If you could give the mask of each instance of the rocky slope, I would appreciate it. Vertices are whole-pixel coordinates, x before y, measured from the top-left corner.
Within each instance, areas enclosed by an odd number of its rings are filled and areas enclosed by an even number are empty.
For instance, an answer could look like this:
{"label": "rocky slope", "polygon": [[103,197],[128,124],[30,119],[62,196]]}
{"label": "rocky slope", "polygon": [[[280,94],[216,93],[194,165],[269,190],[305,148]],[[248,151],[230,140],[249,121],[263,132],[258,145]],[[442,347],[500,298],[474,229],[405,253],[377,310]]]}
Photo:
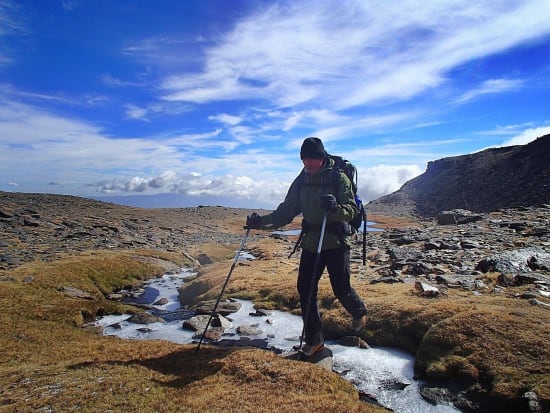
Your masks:
{"label": "rocky slope", "polygon": [[245,217],[250,211],[219,206],[205,206],[177,209],[146,209],[122,206],[79,197],[47,194],[12,193],[0,191],[0,269],[9,269],[33,260],[51,261],[64,255],[77,253],[85,250],[155,248],[171,251],[185,252],[194,245],[211,242],[218,243],[238,243],[240,238]]}
{"label": "rocky slope", "polygon": [[[367,340],[374,345],[398,346],[418,355],[417,373],[430,383],[423,394],[427,399],[451,401],[466,411],[535,411],[527,405],[527,396],[532,394],[537,408],[546,409],[550,406],[550,395],[548,390],[550,335],[548,319],[550,304],[550,206],[540,205],[475,214],[459,211],[440,215],[437,220],[424,220],[409,224],[389,225],[384,232],[369,234],[367,241],[367,265],[362,266],[360,243],[352,248],[352,271],[355,288],[367,301],[370,309]],[[13,275],[25,263],[32,261],[53,261],[88,250],[125,250],[156,249],[186,254],[199,261],[199,253],[213,249],[197,249],[197,245],[238,244],[243,234],[242,226],[248,211],[219,207],[205,207],[174,209],[145,209],[126,207],[69,196],[0,192],[0,279],[4,286],[24,286],[28,284]],[[293,302],[298,257],[287,258],[294,242],[284,236],[272,236],[267,232],[254,231],[248,244],[258,260],[252,265],[241,265],[231,280],[232,294],[261,292],[287,298],[287,302]],[[202,267],[204,274],[188,286],[203,283],[217,294],[221,288],[213,280],[224,281],[228,269],[227,260]],[[349,320],[341,319],[339,305],[331,305],[323,310],[328,330],[332,328],[331,334],[340,334]],[[437,384],[449,375],[454,385],[458,373],[468,382],[454,393],[447,389],[448,383]],[[512,406],[510,410],[491,410],[490,406]],[[328,294],[321,302],[332,303]]]}
{"label": "rocky slope", "polygon": [[545,135],[526,145],[522,145],[488,149],[477,153],[440,159],[429,163],[425,173],[407,182],[397,191],[368,204],[368,211],[375,213],[390,213],[402,215],[416,215],[426,217],[433,217],[440,211],[460,208],[478,212],[489,212],[504,208],[531,206],[550,202],[550,135]]}

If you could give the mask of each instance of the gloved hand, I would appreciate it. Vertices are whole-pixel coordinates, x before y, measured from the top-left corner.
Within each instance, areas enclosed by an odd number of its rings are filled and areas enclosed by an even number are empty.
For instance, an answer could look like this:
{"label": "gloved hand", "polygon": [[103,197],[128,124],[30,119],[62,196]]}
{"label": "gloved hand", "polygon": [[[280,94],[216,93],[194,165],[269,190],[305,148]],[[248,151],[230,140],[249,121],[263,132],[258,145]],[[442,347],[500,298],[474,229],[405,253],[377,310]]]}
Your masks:
{"label": "gloved hand", "polygon": [[330,194],[324,194],[320,196],[321,200],[321,206],[328,212],[333,212],[337,210],[338,206],[338,204],[334,195],[329,193]]}
{"label": "gloved hand", "polygon": [[261,216],[254,212],[250,215],[247,218],[246,224],[244,228],[249,229],[256,229],[260,228],[262,219],[261,220]]}

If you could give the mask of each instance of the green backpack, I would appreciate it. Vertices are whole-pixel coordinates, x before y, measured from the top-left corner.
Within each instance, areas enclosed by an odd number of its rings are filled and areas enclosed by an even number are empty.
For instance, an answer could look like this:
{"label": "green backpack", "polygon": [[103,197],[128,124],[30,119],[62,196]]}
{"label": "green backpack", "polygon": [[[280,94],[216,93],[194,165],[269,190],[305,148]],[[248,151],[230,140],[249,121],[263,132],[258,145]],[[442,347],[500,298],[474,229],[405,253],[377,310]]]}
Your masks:
{"label": "green backpack", "polygon": [[352,189],[357,208],[359,212],[349,223],[355,232],[357,232],[361,226],[361,223],[364,223],[364,230],[366,233],[366,211],[362,199],[357,195],[358,186],[357,179],[358,181],[357,169],[351,162],[339,156],[329,155],[330,158],[334,160],[335,163],[330,175],[334,176],[333,181],[337,182],[335,176],[340,170],[344,172],[352,184]]}
{"label": "green backpack", "polygon": [[[334,161],[334,166],[329,174],[329,178],[334,186],[338,182],[337,175],[339,171],[343,171],[351,182],[353,195],[359,212],[349,223],[354,233],[358,233],[362,222],[363,224],[362,255],[364,266],[366,262],[366,244],[367,222],[367,213],[361,198],[357,195],[358,183],[357,168],[349,161],[339,156],[329,154],[328,157]],[[292,252],[290,253],[289,258],[294,254],[301,240],[304,231],[302,230]]]}

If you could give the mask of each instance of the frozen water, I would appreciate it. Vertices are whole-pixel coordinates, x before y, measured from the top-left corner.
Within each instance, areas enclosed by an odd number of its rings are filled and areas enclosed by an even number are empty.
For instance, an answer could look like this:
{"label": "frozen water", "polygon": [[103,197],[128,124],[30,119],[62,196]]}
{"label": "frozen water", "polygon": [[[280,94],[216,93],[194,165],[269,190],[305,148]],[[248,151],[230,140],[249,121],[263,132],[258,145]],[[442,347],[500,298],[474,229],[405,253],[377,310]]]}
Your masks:
{"label": "frozen water", "polygon": [[[414,358],[406,353],[393,349],[385,348],[376,348],[364,349],[340,346],[332,341],[325,344],[332,350],[334,357],[334,369],[356,386],[358,390],[373,397],[381,404],[397,413],[443,413],[460,411],[451,406],[441,405],[434,406],[423,399],[419,391],[420,383],[413,379]],[[240,335],[236,333],[236,328],[242,325],[255,325],[262,333],[249,338],[265,340],[267,346],[286,351],[291,350],[293,345],[297,344],[302,330],[302,317],[279,311],[270,311],[268,316],[250,316],[256,312],[251,301],[237,300],[243,307],[231,316],[232,326],[224,335],[223,339],[241,339]],[[182,329],[182,320],[144,325],[127,322],[130,315],[105,316],[97,321],[96,325],[104,327],[103,334],[128,339],[162,339],[181,344],[192,343],[195,332]],[[174,311],[180,309],[177,287],[194,274],[191,270],[182,270],[181,273],[168,275],[149,281],[143,295],[138,300],[146,296],[149,303],[154,302],[161,298],[167,298],[168,302],[162,306],[153,306],[159,310]]]}
{"label": "frozen water", "polygon": [[420,383],[413,379],[414,358],[406,353],[394,349],[382,348],[371,348],[366,350],[358,348],[344,347],[340,345],[330,345],[334,358],[334,369],[342,374],[342,376],[355,385],[358,390],[373,397],[382,405],[400,413],[437,413],[458,412],[455,407],[444,405],[433,405],[425,401],[420,394]]}

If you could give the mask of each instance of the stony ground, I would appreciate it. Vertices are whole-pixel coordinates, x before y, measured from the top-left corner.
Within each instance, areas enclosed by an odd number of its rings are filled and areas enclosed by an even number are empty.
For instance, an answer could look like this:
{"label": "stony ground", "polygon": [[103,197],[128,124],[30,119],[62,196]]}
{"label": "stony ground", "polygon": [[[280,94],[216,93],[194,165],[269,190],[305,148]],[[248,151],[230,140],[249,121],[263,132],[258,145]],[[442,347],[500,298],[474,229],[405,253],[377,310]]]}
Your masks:
{"label": "stony ground", "polygon": [[[546,384],[550,384],[550,206],[542,205],[538,207],[510,209],[480,215],[457,212],[449,219],[416,221],[411,218],[386,215],[369,216],[385,231],[367,234],[366,265],[362,264],[361,237],[356,240],[352,250],[353,283],[368,303],[371,313],[364,339],[375,344],[397,346],[418,354],[417,371],[426,378],[459,378],[484,382],[481,393],[476,389],[474,398],[487,391],[502,406],[511,401],[526,412],[528,390],[536,389],[533,404],[547,407],[550,402],[550,393]],[[0,280],[10,280],[10,272],[32,262],[54,262],[92,250],[115,251],[150,250],[167,251],[194,260],[205,276],[196,281],[206,283],[205,299],[217,293],[229,267],[228,263],[244,234],[243,225],[250,210],[209,206],[179,209],[143,209],[119,206],[76,197],[0,192]],[[259,259],[254,265],[241,265],[233,278],[227,293],[273,302],[292,310],[296,305],[294,285],[299,254],[288,260],[295,237],[276,236],[260,231],[252,231],[246,247]],[[325,309],[324,322],[329,333],[346,333],[341,326],[349,322],[337,304],[331,299],[328,287],[322,283],[320,293]],[[467,394],[462,394],[464,406],[473,406]],[[291,227],[300,226],[297,219]]]}
{"label": "stony ground", "polygon": [[88,250],[99,249],[116,249],[155,248],[171,251],[192,251],[196,245],[212,243],[238,243],[243,234],[242,227],[249,211],[242,209],[231,209],[219,206],[211,206],[177,209],[144,209],[115,205],[78,197],[41,194],[30,194],[0,192],[0,269],[14,268],[23,263],[38,260],[50,261],[68,255]]}

